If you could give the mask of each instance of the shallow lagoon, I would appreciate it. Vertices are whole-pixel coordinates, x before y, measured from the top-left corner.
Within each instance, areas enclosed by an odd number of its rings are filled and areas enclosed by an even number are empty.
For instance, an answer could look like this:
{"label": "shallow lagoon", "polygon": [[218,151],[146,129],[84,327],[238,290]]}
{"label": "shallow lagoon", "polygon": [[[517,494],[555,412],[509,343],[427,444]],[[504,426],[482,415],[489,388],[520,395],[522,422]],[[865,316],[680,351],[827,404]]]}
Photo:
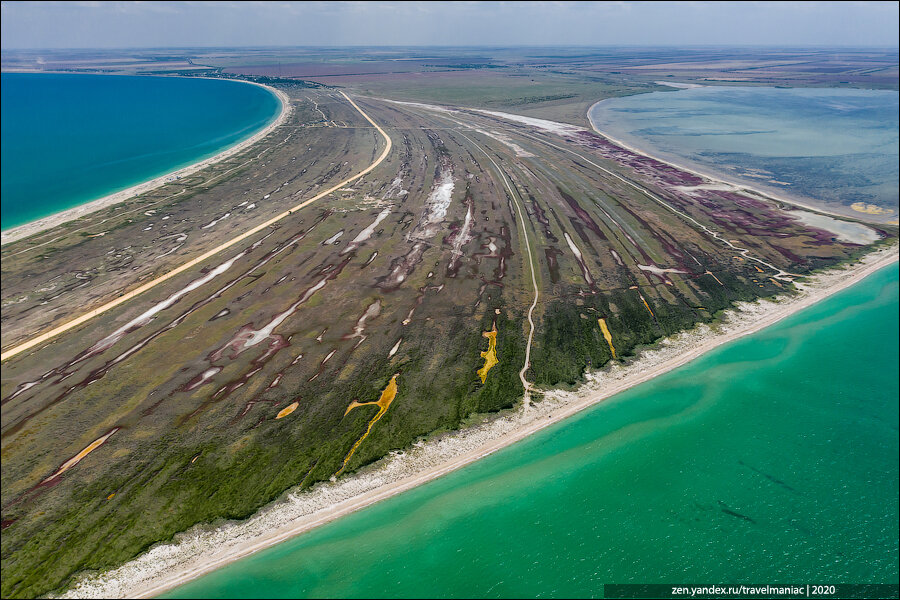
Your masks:
{"label": "shallow lagoon", "polygon": [[871,90],[711,86],[652,93],[606,100],[594,105],[589,115],[596,128],[643,151],[707,173],[789,197],[819,201],[824,206],[861,217],[849,205],[860,202],[894,210],[892,218],[897,218],[900,147],[898,140],[900,96],[896,91]]}

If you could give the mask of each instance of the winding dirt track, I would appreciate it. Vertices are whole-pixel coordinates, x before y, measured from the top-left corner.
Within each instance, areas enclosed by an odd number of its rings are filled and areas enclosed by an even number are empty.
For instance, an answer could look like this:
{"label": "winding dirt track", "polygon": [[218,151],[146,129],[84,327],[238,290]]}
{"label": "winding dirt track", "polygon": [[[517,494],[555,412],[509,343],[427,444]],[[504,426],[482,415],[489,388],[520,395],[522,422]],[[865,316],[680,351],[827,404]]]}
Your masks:
{"label": "winding dirt track", "polygon": [[234,237],[193,259],[123,295],[63,324],[0,353],[0,361],[4,361],[14,356],[84,323],[95,317],[120,305],[187,270],[196,266],[222,251],[227,249],[290,215],[294,212],[307,206],[371,172],[387,157],[392,147],[392,140],[382,128],[376,123],[351,99],[345,93],[341,92],[344,97],[385,139],[386,145],[380,156],[369,166],[357,174],[302,202],[266,221]]}
{"label": "winding dirt track", "polygon": [[524,238],[528,255],[531,278],[534,292],[534,298],[527,315],[530,328],[527,340],[525,360],[522,368],[519,373],[519,377],[524,389],[524,404],[527,409],[530,405],[530,396],[531,384],[527,381],[525,374],[530,366],[530,355],[535,328],[533,313],[539,301],[539,290],[536,280],[533,255],[523,214],[524,212],[518,201],[517,196],[510,185],[504,172],[484,149],[463,133],[456,131],[463,137],[482,152],[491,162],[501,177],[510,196],[516,207],[522,229],[522,234]]}

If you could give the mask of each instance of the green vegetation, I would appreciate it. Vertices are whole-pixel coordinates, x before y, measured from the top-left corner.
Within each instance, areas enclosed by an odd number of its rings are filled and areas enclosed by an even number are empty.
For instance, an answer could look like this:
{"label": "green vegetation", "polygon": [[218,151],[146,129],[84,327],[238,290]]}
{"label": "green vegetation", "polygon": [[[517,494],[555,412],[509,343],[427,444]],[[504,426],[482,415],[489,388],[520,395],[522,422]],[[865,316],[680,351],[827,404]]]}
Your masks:
{"label": "green vegetation", "polygon": [[[613,358],[597,320],[604,318],[620,360],[668,335],[714,319],[734,302],[790,292],[772,277],[781,268],[798,274],[859,257],[863,248],[827,241],[768,205],[710,191],[701,201],[682,197],[648,166],[637,171],[588,141],[573,142],[462,110],[452,115],[472,128],[448,122],[441,114],[377,100],[381,97],[503,110],[584,125],[586,107],[600,98],[658,89],[650,80],[599,70],[613,58],[590,52],[544,57],[503,54],[502,68],[481,68],[484,58],[464,51],[447,65],[405,63],[391,73],[322,75],[312,82],[276,75],[282,64],[271,50],[203,60],[205,66],[266,73],[241,76],[285,88],[295,109],[287,124],[257,146],[197,174],[73,223],[3,247],[4,348],[52,322],[61,322],[172,269],[370,166],[385,142],[330,85],[361,94],[354,100],[391,135],[393,149],[385,161],[363,177],[129,302],[3,365],[3,597],[29,597],[63,589],[78,572],[107,570],[188,529],[247,517],[294,486],[306,487],[332,478],[379,408],[365,405],[345,414],[351,402],[374,402],[397,373],[398,395],[349,460],[349,474],[421,439],[516,405],[519,400],[533,288],[523,235],[530,241],[540,292],[528,380],[540,388],[574,385]],[[588,158],[647,187],[765,262],[751,264],[686,219],[581,159]],[[187,288],[192,290],[94,355],[74,360],[150,307]],[[366,65],[352,57],[297,49],[292,57],[307,70]],[[49,485],[41,485],[60,465],[114,427],[120,428],[100,447]],[[488,342],[482,334],[497,326],[497,359],[483,385],[477,374]],[[449,176],[455,184],[446,206],[435,189]],[[207,284],[189,287],[219,267],[224,269]],[[298,409],[276,421],[277,412],[296,401]],[[228,211],[228,220],[207,226]]]}
{"label": "green vegetation", "polygon": [[[599,328],[597,319],[602,317],[607,319],[619,360],[632,356],[638,348],[651,345],[663,337],[691,328],[700,322],[709,319],[684,304],[652,303],[653,319],[635,291],[625,290],[606,294],[599,294],[588,297],[578,303],[556,300],[546,308],[532,356],[532,367],[529,372],[535,384],[548,387],[571,386],[582,382],[586,369],[599,369],[613,359],[610,350]],[[704,314],[712,315],[732,307],[734,302],[753,300],[760,296],[754,287],[734,276],[720,275],[726,285],[719,285],[710,277],[701,277],[695,280],[705,298]],[[776,288],[771,285],[764,289],[774,294]]]}

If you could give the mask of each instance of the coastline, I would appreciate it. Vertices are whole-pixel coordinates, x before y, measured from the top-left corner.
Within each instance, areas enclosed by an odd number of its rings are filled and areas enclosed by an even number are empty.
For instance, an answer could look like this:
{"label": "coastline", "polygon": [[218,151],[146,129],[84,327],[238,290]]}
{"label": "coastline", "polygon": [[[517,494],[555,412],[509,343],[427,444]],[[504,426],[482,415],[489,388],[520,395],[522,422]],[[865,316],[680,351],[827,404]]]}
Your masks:
{"label": "coastline", "polygon": [[[709,168],[682,157],[674,156],[664,151],[654,150],[653,154],[639,148],[632,142],[627,142],[599,129],[594,122],[591,115],[595,107],[607,99],[592,103],[587,112],[587,118],[594,132],[621,147],[632,152],[706,179],[715,184],[722,184],[730,187],[735,191],[745,191],[771,201],[777,202],[843,219],[852,219],[873,225],[890,224],[887,218],[882,221],[867,219],[868,214],[855,212],[850,209],[846,212],[835,212],[824,203],[816,206],[814,199],[796,196],[788,190],[776,189],[757,181],[749,182],[735,176],[719,172],[708,172],[703,169]],[[888,215],[896,220],[896,215]]]}
{"label": "coastline", "polygon": [[264,88],[274,95],[280,101],[281,109],[277,117],[268,125],[243,141],[237,143],[210,157],[156,177],[120,191],[7,230],[0,233],[0,246],[20,240],[119,203],[167,184],[172,178],[185,177],[230,157],[242,151],[263,139],[276,128],[284,123],[290,114],[291,108],[289,98],[284,92],[260,83],[233,79],[226,80],[254,85]]}
{"label": "coastline", "polygon": [[630,388],[676,368],[724,344],[763,329],[861,281],[865,277],[898,261],[897,244],[868,253],[854,264],[835,267],[797,283],[797,294],[739,304],[725,312],[720,322],[712,326],[704,324],[660,341],[653,348],[642,350],[626,364],[615,364],[586,375],[586,382],[574,391],[548,390],[541,401],[486,417],[483,422],[430,440],[417,442],[412,448],[388,456],[339,481],[321,483],[306,491],[290,491],[246,520],[214,526],[199,525],[179,535],[172,542],[158,544],[141,556],[104,574],[82,575],[61,597],[153,597],[225,565],[352,512],[432,480],[460,468]]}

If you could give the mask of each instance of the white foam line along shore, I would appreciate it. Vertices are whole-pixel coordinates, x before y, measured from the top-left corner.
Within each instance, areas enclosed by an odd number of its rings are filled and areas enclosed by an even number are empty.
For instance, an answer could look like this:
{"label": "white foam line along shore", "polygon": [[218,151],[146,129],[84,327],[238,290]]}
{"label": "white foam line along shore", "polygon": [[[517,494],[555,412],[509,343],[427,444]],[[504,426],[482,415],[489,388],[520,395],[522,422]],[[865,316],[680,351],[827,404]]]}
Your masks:
{"label": "white foam line along shore", "polygon": [[352,100],[342,92],[343,97],[385,138],[385,148],[379,157],[370,165],[355,175],[302,202],[232,238],[197,257],[113,300],[57,327],[4,351],[0,355],[1,362],[84,323],[97,316],[131,299],[165,281],[203,262],[222,251],[265,229],[284,218],[312,203],[332,193],[367,174],[377,167],[388,155],[392,147],[392,140],[381,127],[377,124]]}
{"label": "white foam line along shore", "polygon": [[259,86],[266,89],[280,99],[281,111],[274,121],[250,137],[209,158],[165,174],[115,193],[7,230],[0,234],[0,246],[22,239],[119,203],[172,182],[174,178],[185,177],[237,154],[263,139],[276,128],[286,121],[292,111],[289,99],[284,92],[263,84],[239,80],[227,79],[232,81]]}
{"label": "white foam line along shore", "polygon": [[835,268],[809,277],[807,282],[797,283],[798,294],[750,303],[738,303],[735,309],[729,310],[715,329],[705,324],[662,340],[655,348],[643,351],[625,365],[617,364],[586,375],[587,383],[572,392],[549,390],[541,402],[499,414],[482,423],[426,442],[419,442],[406,452],[396,452],[353,475],[334,482],[323,482],[306,491],[293,490],[245,521],[231,522],[213,529],[201,525],[177,536],[174,542],[157,545],[134,560],[104,574],[83,576],[62,597],[83,598],[127,597],[153,597],[225,565],[338,518],[442,476],[478,460],[623,391],[683,365],[724,344],[766,328],[854,284],[898,260],[897,245],[868,254],[857,264]]}

